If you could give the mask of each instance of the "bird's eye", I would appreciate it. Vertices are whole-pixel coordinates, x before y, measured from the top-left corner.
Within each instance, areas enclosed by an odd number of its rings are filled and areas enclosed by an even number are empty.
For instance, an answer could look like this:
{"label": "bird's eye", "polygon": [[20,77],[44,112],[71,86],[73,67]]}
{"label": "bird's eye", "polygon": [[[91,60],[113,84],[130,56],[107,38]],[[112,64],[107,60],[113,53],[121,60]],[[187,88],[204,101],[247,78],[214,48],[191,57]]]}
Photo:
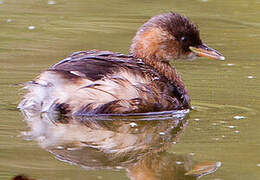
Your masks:
{"label": "bird's eye", "polygon": [[182,41],[180,42],[186,42],[187,40],[188,39],[184,36],[183,37],[182,36],[180,40]]}

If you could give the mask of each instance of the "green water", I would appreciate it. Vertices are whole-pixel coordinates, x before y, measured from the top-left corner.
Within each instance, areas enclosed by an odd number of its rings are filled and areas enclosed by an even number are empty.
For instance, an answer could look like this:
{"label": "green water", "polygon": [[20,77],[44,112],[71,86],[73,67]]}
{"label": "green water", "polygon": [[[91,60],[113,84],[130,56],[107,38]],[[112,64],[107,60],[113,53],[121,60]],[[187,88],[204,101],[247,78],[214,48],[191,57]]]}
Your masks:
{"label": "green water", "polygon": [[[22,173],[34,178],[47,180],[66,179],[129,179],[129,172],[131,168],[106,169],[102,168],[89,170],[78,165],[60,161],[44,148],[40,147],[38,142],[34,140],[27,140],[21,136],[21,132],[30,130],[21,113],[16,108],[23,94],[18,84],[32,79],[43,70],[75,51],[90,49],[100,49],[126,53],[137,28],[150,17],[168,11],[175,11],[188,16],[199,25],[202,39],[206,43],[220,52],[226,57],[226,61],[218,61],[203,59],[192,61],[178,61],[173,63],[181,75],[189,91],[194,109],[186,119],[188,123],[184,131],[178,137],[178,144],[172,143],[160,158],[170,160],[166,162],[172,167],[169,161],[180,158],[184,158],[192,152],[192,162],[221,162],[222,166],[215,172],[200,178],[206,180],[255,180],[260,179],[260,123],[259,119],[260,111],[260,18],[260,2],[256,0],[217,0],[203,0],[139,1],[109,0],[105,1],[83,0],[70,1],[66,0],[56,0],[54,5],[48,4],[48,0],[5,0],[0,3],[0,125],[0,179],[10,179],[15,175]],[[236,120],[233,116],[244,116],[244,119]],[[171,174],[172,168],[168,168],[165,172]],[[176,179],[184,179],[180,175],[173,178]],[[35,29],[27,29],[33,25]]]}

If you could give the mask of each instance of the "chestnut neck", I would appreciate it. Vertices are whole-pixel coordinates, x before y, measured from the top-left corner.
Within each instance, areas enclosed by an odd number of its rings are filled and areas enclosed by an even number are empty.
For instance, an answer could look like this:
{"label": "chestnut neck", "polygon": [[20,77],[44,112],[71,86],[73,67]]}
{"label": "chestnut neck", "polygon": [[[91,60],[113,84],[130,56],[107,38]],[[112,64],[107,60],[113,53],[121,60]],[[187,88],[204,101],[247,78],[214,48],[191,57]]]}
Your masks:
{"label": "chestnut neck", "polygon": [[154,59],[149,59],[143,58],[142,60],[148,65],[152,66],[158,73],[167,78],[170,82],[172,84],[176,87],[182,89],[183,93],[186,94],[187,94],[187,91],[183,82],[179,74],[178,74],[176,69],[169,64],[169,62],[165,61],[161,61]]}

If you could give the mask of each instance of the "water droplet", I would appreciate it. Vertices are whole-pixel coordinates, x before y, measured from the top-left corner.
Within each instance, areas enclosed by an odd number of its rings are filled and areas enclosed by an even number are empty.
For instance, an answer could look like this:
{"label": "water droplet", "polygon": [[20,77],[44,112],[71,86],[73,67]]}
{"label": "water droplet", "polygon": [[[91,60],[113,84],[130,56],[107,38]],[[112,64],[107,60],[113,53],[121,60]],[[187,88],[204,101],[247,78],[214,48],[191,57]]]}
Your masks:
{"label": "water droplet", "polygon": [[189,154],[189,155],[194,156],[196,154],[192,152],[190,153]]}
{"label": "water droplet", "polygon": [[28,29],[30,30],[34,30],[35,28],[35,26],[29,26]]}
{"label": "water droplet", "polygon": [[228,63],[227,66],[234,66],[234,64],[230,63]]}
{"label": "water droplet", "polygon": [[216,126],[218,124],[216,123],[212,123],[213,126]]}
{"label": "water droplet", "polygon": [[133,122],[132,121],[129,125],[132,127],[137,127],[137,124]]}
{"label": "water droplet", "polygon": [[198,122],[199,121],[201,120],[198,118],[193,119]]}
{"label": "water droplet", "polygon": [[179,161],[176,161],[176,163],[177,165],[181,165],[183,163]]}
{"label": "water droplet", "polygon": [[222,138],[225,138],[227,136],[223,135],[222,134]]}
{"label": "water droplet", "polygon": [[232,117],[237,120],[238,120],[246,118],[245,116],[237,116],[239,115]]}
{"label": "water droplet", "polygon": [[257,167],[260,167],[260,162],[258,165],[257,163]]}
{"label": "water droplet", "polygon": [[248,76],[248,79],[253,79],[255,77],[251,76]]}
{"label": "water droplet", "polygon": [[237,130],[233,132],[237,133],[236,134],[240,132]]}
{"label": "water droplet", "polygon": [[171,143],[176,144],[178,143],[174,141],[174,142]]}
{"label": "water droplet", "polygon": [[234,129],[236,127],[232,125],[231,125],[227,127],[231,128],[229,129]]}
{"label": "water droplet", "polygon": [[7,19],[7,22],[10,23],[12,22],[12,19]]}
{"label": "water droplet", "polygon": [[47,4],[51,5],[55,5],[57,3],[55,1],[51,0],[47,2],[49,3]]}

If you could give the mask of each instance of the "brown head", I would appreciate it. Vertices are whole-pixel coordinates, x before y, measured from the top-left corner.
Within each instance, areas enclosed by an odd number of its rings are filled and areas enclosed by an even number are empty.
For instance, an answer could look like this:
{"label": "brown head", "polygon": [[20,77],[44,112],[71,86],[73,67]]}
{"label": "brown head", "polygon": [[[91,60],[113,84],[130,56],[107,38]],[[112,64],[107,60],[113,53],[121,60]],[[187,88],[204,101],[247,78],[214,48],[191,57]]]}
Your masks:
{"label": "brown head", "polygon": [[142,26],[138,30],[130,48],[130,52],[137,58],[143,59],[147,61],[152,60],[167,62],[174,59],[192,59],[201,56],[216,59],[222,60],[226,59],[219,53],[215,50],[210,48],[202,43],[197,26],[191,23],[187,17],[172,12],[163,14],[153,17],[149,20]]}

